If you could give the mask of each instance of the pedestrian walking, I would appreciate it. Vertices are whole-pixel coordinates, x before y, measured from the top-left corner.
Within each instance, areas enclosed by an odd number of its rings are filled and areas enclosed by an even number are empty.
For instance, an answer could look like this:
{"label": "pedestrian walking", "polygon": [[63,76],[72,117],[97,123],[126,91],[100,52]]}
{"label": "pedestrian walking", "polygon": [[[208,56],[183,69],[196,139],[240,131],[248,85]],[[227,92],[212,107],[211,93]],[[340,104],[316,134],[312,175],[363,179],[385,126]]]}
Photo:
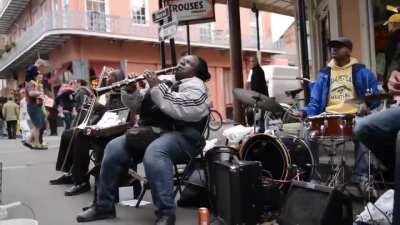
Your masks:
{"label": "pedestrian walking", "polygon": [[21,98],[20,103],[20,108],[19,119],[21,132],[22,142],[25,143],[28,139],[31,133],[31,123],[27,109],[26,92],[24,88],[21,88],[20,93]]}
{"label": "pedestrian walking", "polygon": [[47,145],[43,143],[43,132],[46,127],[46,115],[45,110],[43,104],[43,87],[42,82],[43,76],[39,72],[36,66],[32,65],[27,68],[26,83],[27,109],[30,118],[32,122],[31,136],[27,144],[29,146],[33,149],[48,149]]}
{"label": "pedestrian walking", "polygon": [[11,139],[16,139],[16,130],[17,122],[19,115],[19,107],[14,101],[13,97],[9,96],[11,97],[8,97],[8,100],[4,105],[2,109],[3,118],[4,118],[7,124],[7,128],[8,138]]}
{"label": "pedestrian walking", "polygon": [[65,124],[65,129],[67,130],[71,128],[71,125],[73,117],[72,114],[74,106],[73,97],[74,89],[72,85],[70,84],[63,84],[58,92],[56,99],[55,97],[55,102],[57,107],[60,106],[62,107],[62,113]]}

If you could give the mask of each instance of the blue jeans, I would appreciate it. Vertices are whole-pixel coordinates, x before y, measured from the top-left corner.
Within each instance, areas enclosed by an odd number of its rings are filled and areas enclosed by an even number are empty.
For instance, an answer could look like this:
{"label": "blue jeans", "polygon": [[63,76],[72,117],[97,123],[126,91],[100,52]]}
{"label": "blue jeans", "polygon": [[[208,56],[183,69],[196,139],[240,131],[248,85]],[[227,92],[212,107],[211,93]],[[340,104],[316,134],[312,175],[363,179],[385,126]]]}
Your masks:
{"label": "blue jeans", "polygon": [[400,129],[400,107],[388,109],[382,112],[375,113],[365,117],[357,121],[355,129],[355,134],[358,140],[359,140],[368,147],[381,162],[381,163],[387,167],[388,171],[394,171],[395,167],[395,156],[396,140],[397,134]]}
{"label": "blue jeans", "polygon": [[[143,159],[133,157],[133,161],[136,165],[143,160],[146,176],[150,186],[154,204],[158,208],[157,213],[170,214],[175,212],[174,186],[173,179],[173,164],[186,163],[193,157],[200,153],[201,137],[200,133],[193,129],[189,128],[182,132],[175,131],[163,133],[160,137],[155,140],[146,148]],[[129,167],[133,155],[141,155],[139,154],[131,154],[131,151],[140,151],[140,149],[127,149],[126,136],[124,135],[111,140],[106,146],[98,183],[98,189],[97,204],[102,207],[109,208],[114,207],[115,195],[118,185],[118,177]]]}
{"label": "blue jeans", "polygon": [[[355,150],[354,159],[354,165],[352,177],[352,180],[356,182],[360,182],[366,180],[368,176],[368,148],[356,138],[357,139],[353,141],[354,143]],[[316,166],[317,171],[318,173],[319,159],[319,143],[320,141],[316,138],[311,138],[309,134],[309,130],[305,129],[304,135],[305,141],[308,145],[309,146],[314,158]],[[361,118],[362,117],[356,117],[356,125]]]}
{"label": "blue jeans", "polygon": [[66,130],[70,129],[72,121],[72,113],[70,112],[64,111],[66,112],[63,112],[64,117],[65,127]]}

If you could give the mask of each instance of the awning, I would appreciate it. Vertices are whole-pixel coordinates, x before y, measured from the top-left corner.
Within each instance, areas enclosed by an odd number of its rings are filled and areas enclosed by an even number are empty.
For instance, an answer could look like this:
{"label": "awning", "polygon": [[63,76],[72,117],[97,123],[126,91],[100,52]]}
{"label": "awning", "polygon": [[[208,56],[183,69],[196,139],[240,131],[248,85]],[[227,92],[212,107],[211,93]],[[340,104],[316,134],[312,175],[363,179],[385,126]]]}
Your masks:
{"label": "awning", "polygon": [[[254,4],[258,10],[287,15],[290,16],[294,16],[295,14],[295,1],[293,0],[238,0],[240,5],[240,7],[251,8],[252,8]],[[227,0],[215,0],[216,3],[219,3],[226,4]]]}

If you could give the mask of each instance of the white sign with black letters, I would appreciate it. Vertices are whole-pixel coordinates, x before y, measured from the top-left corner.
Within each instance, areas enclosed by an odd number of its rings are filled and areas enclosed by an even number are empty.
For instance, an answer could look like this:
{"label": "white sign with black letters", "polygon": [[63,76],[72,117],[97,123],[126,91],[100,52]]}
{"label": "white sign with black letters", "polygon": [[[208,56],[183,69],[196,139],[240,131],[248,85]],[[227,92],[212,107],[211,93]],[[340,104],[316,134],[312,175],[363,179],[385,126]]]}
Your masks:
{"label": "white sign with black letters", "polygon": [[180,25],[188,23],[199,23],[204,22],[215,21],[214,4],[214,0],[167,0],[166,3],[170,7],[171,13],[177,16]]}
{"label": "white sign with black letters", "polygon": [[161,9],[157,11],[152,14],[152,18],[154,23],[158,22],[171,16],[171,12],[169,7],[168,7]]}
{"label": "white sign with black letters", "polygon": [[178,21],[175,19],[174,18],[171,22],[164,24],[159,27],[159,37],[160,41],[163,41],[169,39],[174,38],[175,35],[177,31],[178,25]]}

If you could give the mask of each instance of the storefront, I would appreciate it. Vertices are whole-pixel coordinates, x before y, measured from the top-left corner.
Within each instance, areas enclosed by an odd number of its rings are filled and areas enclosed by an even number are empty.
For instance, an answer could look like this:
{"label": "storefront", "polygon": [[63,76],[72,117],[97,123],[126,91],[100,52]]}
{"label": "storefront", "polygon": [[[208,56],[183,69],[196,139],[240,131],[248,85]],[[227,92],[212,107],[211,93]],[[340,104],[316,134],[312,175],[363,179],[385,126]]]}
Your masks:
{"label": "storefront", "polygon": [[328,41],[339,36],[346,36],[353,40],[354,45],[353,56],[359,59],[360,62],[364,64],[378,75],[380,81],[385,74],[385,49],[387,48],[389,36],[388,27],[384,23],[394,12],[387,10],[387,5],[400,6],[399,0],[324,0],[314,1],[308,0],[307,5],[308,28],[310,61],[311,77],[315,79],[315,75],[320,68],[326,65],[330,58],[327,46]]}

